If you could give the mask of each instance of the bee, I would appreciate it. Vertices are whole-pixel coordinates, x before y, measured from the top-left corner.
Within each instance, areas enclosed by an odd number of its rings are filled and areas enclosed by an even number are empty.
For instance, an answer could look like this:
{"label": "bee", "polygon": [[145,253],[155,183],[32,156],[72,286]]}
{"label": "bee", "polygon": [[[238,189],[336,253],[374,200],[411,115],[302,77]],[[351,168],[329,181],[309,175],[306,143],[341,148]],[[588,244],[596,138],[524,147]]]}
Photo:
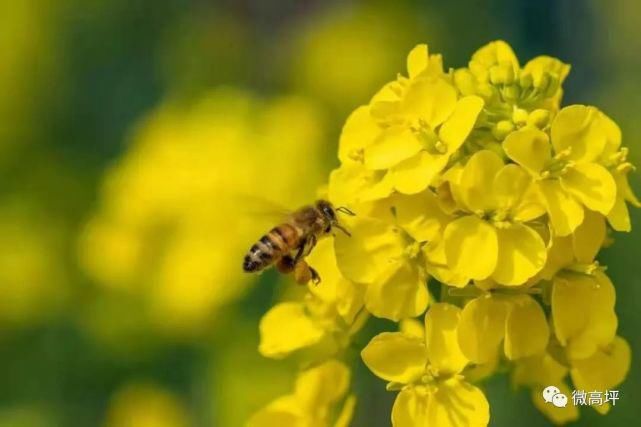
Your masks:
{"label": "bee", "polygon": [[334,228],[339,229],[348,236],[352,235],[337,220],[336,211],[352,216],[356,215],[352,211],[345,207],[334,208],[331,203],[325,200],[317,200],[313,205],[305,206],[291,213],[284,222],[273,228],[259,239],[249,250],[243,260],[243,271],[250,273],[259,272],[273,265],[283,274],[294,273],[295,280],[300,284],[305,284],[311,280],[315,284],[319,284],[321,279],[317,271],[307,264],[304,259],[314,248],[318,240],[331,234]]}

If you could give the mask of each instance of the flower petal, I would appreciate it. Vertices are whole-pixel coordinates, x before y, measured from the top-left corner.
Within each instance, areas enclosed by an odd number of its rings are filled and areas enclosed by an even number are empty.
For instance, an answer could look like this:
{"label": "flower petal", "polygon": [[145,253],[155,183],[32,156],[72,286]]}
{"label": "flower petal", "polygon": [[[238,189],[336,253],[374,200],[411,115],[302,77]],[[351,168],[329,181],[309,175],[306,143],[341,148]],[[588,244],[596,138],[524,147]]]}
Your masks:
{"label": "flower petal", "polygon": [[471,211],[495,209],[497,203],[492,194],[492,190],[495,178],[498,173],[504,165],[500,157],[490,150],[482,150],[477,152],[469,159],[462,172],[459,183],[461,196],[467,206]]}
{"label": "flower petal", "polygon": [[331,359],[321,364],[303,372],[297,377],[295,388],[295,394],[302,407],[310,411],[317,411],[322,408],[339,400],[346,394],[349,387],[351,374],[347,366],[336,360]]}
{"label": "flower petal", "polygon": [[502,167],[497,173],[494,179],[493,186],[494,195],[500,208],[508,210],[513,210],[524,197],[532,182],[531,178],[522,167],[515,164],[509,164]]}
{"label": "flower petal", "polygon": [[393,184],[386,171],[374,171],[367,169],[359,163],[353,163],[345,163],[339,168],[332,171],[329,180],[329,187],[328,191],[330,200],[337,205],[354,205],[375,200],[382,199],[389,196],[393,190]]}
{"label": "flower petal", "polygon": [[558,180],[544,180],[539,182],[539,188],[544,201],[553,227],[556,234],[560,236],[565,236],[571,234],[582,222],[584,218],[584,211],[582,206],[562,188]]}
{"label": "flower petal", "polygon": [[397,191],[404,194],[415,194],[425,190],[438,174],[447,165],[448,157],[443,155],[437,155],[431,154],[426,151],[422,151],[417,154],[397,164],[390,169],[390,177]]}
{"label": "flower petal", "polygon": [[498,254],[499,248],[497,234],[494,227],[474,216],[466,216],[453,221],[446,227],[444,235],[445,245],[445,252],[448,266],[456,273],[474,279],[480,280],[488,278],[494,271],[497,265]]}
{"label": "flower petal", "polygon": [[608,138],[608,132],[600,119],[600,113],[596,108],[583,105],[574,105],[563,108],[559,111],[551,125],[551,138],[556,154],[570,148],[568,159],[580,162],[591,162],[595,160],[600,156],[604,149]]}
{"label": "flower petal", "polygon": [[398,332],[384,332],[374,337],[361,352],[361,356],[366,366],[376,375],[384,380],[403,384],[407,384],[412,382],[423,375],[427,358],[425,345],[423,341],[415,337],[410,337]]}
{"label": "flower petal", "polygon": [[295,302],[287,302],[281,303],[271,308],[263,317],[260,322],[259,328],[260,332],[260,340],[259,351],[263,356],[277,359],[282,358],[294,351],[316,344],[322,339],[325,333],[322,329],[306,315],[304,304]]}
{"label": "flower petal", "polygon": [[392,127],[383,131],[375,140],[372,144],[364,148],[364,164],[368,169],[375,170],[387,169],[417,154],[423,147],[418,138],[407,128],[396,127]]}
{"label": "flower petal", "polygon": [[589,264],[593,262],[602,246],[606,237],[606,230],[605,219],[602,215],[586,209],[583,223],[575,230],[575,232],[572,237],[573,249],[577,262],[585,264]]}
{"label": "flower petal", "polygon": [[503,142],[503,147],[508,157],[523,167],[534,176],[538,176],[546,165],[551,159],[551,149],[548,136],[543,132],[535,128],[525,128],[513,132],[508,135]]}
{"label": "flower petal", "polygon": [[408,116],[410,122],[422,120],[433,129],[445,121],[452,113],[456,106],[457,100],[456,91],[453,86],[442,79],[416,79],[409,87],[402,101],[402,112]]}
{"label": "flower petal", "polygon": [[420,392],[414,387],[406,387],[398,394],[394,403],[391,416],[393,427],[405,427],[428,426],[427,414],[428,406],[430,399],[430,395],[424,389]]}
{"label": "flower petal", "polygon": [[428,67],[429,61],[429,49],[427,44],[419,44],[412,49],[408,55],[407,60],[407,68],[409,77],[413,78],[417,76]]}
{"label": "flower petal", "polygon": [[337,263],[343,276],[358,283],[372,283],[389,274],[390,267],[394,267],[402,257],[405,243],[399,233],[395,231],[394,226],[386,222],[374,219],[362,217],[358,217],[348,224],[352,237],[344,236],[340,232],[334,239]]}
{"label": "flower petal", "polygon": [[462,98],[458,101],[452,114],[443,124],[440,129],[439,134],[440,140],[447,145],[448,154],[452,154],[459,149],[473,128],[477,118],[484,106],[484,102],[482,98],[475,96],[467,96]]}
{"label": "flower petal", "polygon": [[616,196],[616,184],[611,174],[602,166],[595,163],[578,163],[574,167],[569,169],[560,179],[562,187],[588,208],[606,215],[608,214],[614,205]]}
{"label": "flower petal", "polygon": [[630,368],[631,356],[631,352],[629,344],[621,337],[616,336],[610,344],[602,349],[597,350],[593,355],[587,358],[572,361],[572,367],[570,373],[574,384],[577,389],[588,390],[610,390],[623,382]]}
{"label": "flower petal", "polygon": [[541,270],[545,265],[547,253],[545,243],[539,234],[530,227],[517,223],[505,228],[497,228],[496,231],[498,238],[498,258],[496,264],[496,268],[492,274],[492,278],[501,284],[511,286],[523,284]]}
{"label": "flower petal", "polygon": [[593,354],[597,348],[609,344],[616,334],[617,318],[614,311],[615,293],[613,285],[604,273],[596,271],[594,277],[574,273],[559,275],[553,279],[552,295],[551,299],[553,324],[556,336],[561,345],[565,346],[568,357],[575,359],[585,358]]}
{"label": "flower petal", "polygon": [[452,378],[440,384],[430,400],[428,408],[428,422],[423,426],[454,427],[466,426],[475,427],[485,427],[489,422],[489,404],[483,392],[478,388],[457,378]]}
{"label": "flower petal", "polygon": [[505,321],[507,314],[507,306],[504,302],[492,297],[487,297],[483,296],[475,299],[466,304],[462,311],[458,329],[458,341],[464,355],[471,361],[475,363],[486,363],[492,361],[497,353],[500,342],[503,340],[505,332]]}
{"label": "flower petal", "polygon": [[362,154],[363,149],[375,141],[381,130],[370,114],[369,106],[362,106],[353,111],[346,121],[340,136],[338,152],[338,157],[341,162],[348,162],[357,160]]}
{"label": "flower petal", "polygon": [[504,344],[504,350],[507,357],[511,360],[519,359],[525,357],[536,355],[544,352],[547,346],[549,337],[549,329],[546,317],[540,305],[531,297],[527,295],[520,295],[509,298],[509,302],[511,307],[506,319],[506,332]]}
{"label": "flower petal", "polygon": [[425,192],[418,195],[410,196],[399,195],[392,198],[393,206],[395,210],[397,223],[416,241],[421,242],[436,240],[442,235],[443,229],[451,218],[441,210],[436,196],[430,192]]}
{"label": "flower petal", "polygon": [[429,294],[427,290],[427,278],[415,267],[406,262],[401,262],[397,268],[391,268],[389,277],[381,278],[368,285],[365,294],[365,305],[368,311],[375,316],[397,321],[407,317],[415,317],[423,313],[427,307],[429,300]]}
{"label": "flower petal", "polygon": [[460,309],[454,305],[443,303],[439,303],[431,306],[425,317],[425,328],[427,353],[431,368],[440,374],[453,374],[461,372],[468,362],[467,358],[463,354],[459,346],[458,341],[457,329],[460,316]]}

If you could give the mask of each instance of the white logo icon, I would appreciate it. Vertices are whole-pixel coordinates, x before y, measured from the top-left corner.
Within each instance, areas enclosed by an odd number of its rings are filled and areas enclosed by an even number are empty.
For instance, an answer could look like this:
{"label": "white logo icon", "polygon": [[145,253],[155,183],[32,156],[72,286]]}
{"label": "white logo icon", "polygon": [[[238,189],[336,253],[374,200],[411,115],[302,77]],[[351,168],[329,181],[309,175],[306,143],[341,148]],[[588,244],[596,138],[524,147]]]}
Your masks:
{"label": "white logo icon", "polygon": [[553,396],[552,401],[553,405],[559,408],[564,407],[568,404],[568,399],[566,395],[561,393],[558,393]]}
{"label": "white logo icon", "polygon": [[542,393],[544,401],[547,403],[553,403],[553,397],[558,394],[560,394],[560,389],[554,386],[549,386],[544,389]]}
{"label": "white logo icon", "polygon": [[552,386],[548,386],[542,391],[543,398],[546,403],[552,403],[556,407],[561,408],[566,406],[568,402],[568,399],[566,395],[560,392],[559,388]]}

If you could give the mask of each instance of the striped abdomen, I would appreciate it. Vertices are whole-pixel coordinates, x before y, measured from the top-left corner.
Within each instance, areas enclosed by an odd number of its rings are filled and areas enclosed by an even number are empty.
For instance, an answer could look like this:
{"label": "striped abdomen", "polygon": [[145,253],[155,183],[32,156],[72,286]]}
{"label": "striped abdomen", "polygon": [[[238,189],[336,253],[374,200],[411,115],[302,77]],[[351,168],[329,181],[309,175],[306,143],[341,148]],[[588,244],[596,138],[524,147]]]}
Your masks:
{"label": "striped abdomen", "polygon": [[246,272],[257,272],[267,267],[278,260],[284,255],[289,253],[298,246],[300,239],[300,234],[295,226],[288,224],[281,224],[270,231],[259,239],[250,249],[246,255],[243,262],[243,270]]}

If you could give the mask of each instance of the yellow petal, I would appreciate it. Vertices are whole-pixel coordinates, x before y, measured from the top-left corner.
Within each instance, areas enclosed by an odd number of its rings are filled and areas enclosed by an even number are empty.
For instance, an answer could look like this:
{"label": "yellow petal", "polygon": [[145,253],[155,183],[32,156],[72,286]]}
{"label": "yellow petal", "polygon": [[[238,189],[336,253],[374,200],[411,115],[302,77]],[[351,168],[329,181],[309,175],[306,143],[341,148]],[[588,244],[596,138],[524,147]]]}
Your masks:
{"label": "yellow petal", "polygon": [[489,422],[489,405],[485,396],[481,390],[474,386],[457,378],[452,378],[440,384],[430,400],[428,408],[428,421],[424,426],[453,427],[467,426],[474,427],[485,427]]}
{"label": "yellow petal", "polygon": [[554,278],[551,298],[553,323],[556,336],[561,345],[565,346],[568,357],[575,359],[587,357],[594,353],[599,346],[607,345],[615,336],[617,325],[617,320],[614,310],[615,294],[613,285],[604,273],[596,271],[593,277],[581,274],[571,273],[560,275]]}
{"label": "yellow petal", "polygon": [[404,318],[417,316],[423,313],[427,307],[429,300],[429,295],[427,289],[427,278],[415,267],[406,262],[402,262],[397,266],[392,266],[387,277],[381,278],[368,285],[365,294],[365,305],[368,311],[375,316],[397,321]]}
{"label": "yellow petal", "polygon": [[425,341],[425,329],[424,322],[422,322],[417,319],[407,318],[400,321],[399,326],[399,331],[407,336],[415,337],[421,340]]}
{"label": "yellow petal", "polygon": [[442,303],[432,305],[425,317],[425,334],[426,339],[427,355],[432,368],[439,374],[452,374],[461,372],[468,362],[467,358],[463,354],[459,346],[458,341],[457,329],[460,316],[460,309],[454,305]]}
{"label": "yellow petal", "polygon": [[361,106],[354,111],[348,118],[342,130],[339,142],[338,155],[340,161],[345,162],[356,161],[359,157],[363,155],[362,150],[367,146],[374,142],[381,130],[371,116],[370,111],[368,106]]}
{"label": "yellow petal", "polygon": [[614,204],[616,195],[616,184],[611,174],[602,166],[595,163],[578,163],[574,167],[569,169],[560,179],[563,189],[572,195],[584,205],[588,208],[606,215],[610,212]]}
{"label": "yellow petal", "polygon": [[559,77],[560,83],[563,83],[570,70],[570,65],[564,63],[556,58],[545,56],[538,56],[529,61],[523,68],[523,73],[529,74],[532,76],[534,87],[540,87],[543,74],[548,73],[552,73]]}
{"label": "yellow petal", "polygon": [[622,232],[627,232],[631,231],[631,222],[629,213],[627,205],[624,199],[617,197],[617,198],[613,207],[607,216],[608,222],[614,230]]}
{"label": "yellow petal", "polygon": [[535,128],[523,128],[523,129],[510,133],[503,142],[503,147],[508,157],[525,168],[534,176],[538,176],[545,166],[551,159],[550,145],[548,136],[543,132]]}
{"label": "yellow petal", "polygon": [[453,272],[447,265],[445,250],[444,239],[433,241],[431,241],[423,246],[423,251],[426,261],[426,270],[430,275],[440,282],[448,285],[461,288],[465,286],[469,283],[470,278]]}
{"label": "yellow petal", "polygon": [[273,358],[283,358],[292,352],[318,343],[323,337],[325,333],[323,329],[309,318],[306,314],[304,304],[295,302],[288,302],[279,304],[271,308],[262,318],[259,325],[260,335],[259,351],[263,356]]}
{"label": "yellow petal", "polygon": [[417,154],[397,164],[390,169],[390,178],[393,183],[395,189],[399,192],[405,194],[415,194],[425,190],[443,168],[447,165],[448,157],[443,155],[433,155],[426,151],[422,151]]}
{"label": "yellow petal", "polygon": [[492,66],[500,64],[510,65],[513,70],[519,70],[519,65],[518,60],[511,47],[505,42],[501,40],[497,40],[489,43],[477,50],[473,55],[469,65],[470,70],[476,75],[479,80],[484,81],[489,80],[489,71]]}
{"label": "yellow petal", "polygon": [[446,227],[444,236],[445,244],[445,252],[448,266],[456,273],[474,279],[480,280],[488,278],[496,269],[499,248],[497,234],[494,227],[474,216],[466,216],[452,222]]}
{"label": "yellow petal", "polygon": [[539,234],[530,227],[516,223],[506,228],[497,228],[496,231],[498,238],[498,256],[496,264],[496,268],[492,274],[492,278],[501,284],[511,286],[522,284],[539,272],[544,266],[546,261],[547,251],[545,243]]}
{"label": "yellow petal", "polygon": [[406,196],[400,195],[393,197],[392,202],[395,210],[397,223],[416,241],[422,242],[435,240],[442,235],[443,229],[451,218],[441,210],[436,196],[430,192],[425,192],[418,195],[410,196]]}
{"label": "yellow petal", "polygon": [[602,215],[586,209],[584,219],[580,226],[576,229],[572,239],[573,249],[576,259],[579,263],[588,264],[592,263],[602,246],[606,236],[606,230],[605,219]]}
{"label": "yellow petal", "polygon": [[412,49],[408,55],[407,60],[407,67],[408,73],[410,78],[414,78],[427,68],[429,63],[429,50],[427,44],[419,44]]}
{"label": "yellow petal", "polygon": [[375,170],[387,169],[415,155],[423,148],[421,143],[409,129],[398,127],[392,127],[383,131],[375,140],[372,144],[364,148],[364,164],[368,169]]}
{"label": "yellow petal", "polygon": [[492,297],[487,297],[483,296],[475,299],[466,304],[462,311],[458,329],[458,341],[464,355],[471,361],[475,363],[486,363],[492,361],[497,353],[499,345],[503,339],[505,331],[505,321],[507,314],[507,307],[505,303]]}
{"label": "yellow petal", "polygon": [[[560,382],[547,384],[534,388],[531,393],[532,400],[535,407],[554,423],[560,425],[579,419],[579,410],[572,402],[571,391],[565,383],[558,381]],[[568,399],[568,404],[564,407],[558,407],[551,403],[545,401],[542,394],[544,387],[549,385],[553,385],[559,388],[560,392],[564,394]]]}
{"label": "yellow petal", "polygon": [[319,365],[303,372],[297,377],[295,388],[295,395],[301,406],[309,412],[316,411],[341,399],[347,392],[350,382],[350,372],[347,366],[336,360],[331,359]]}
{"label": "yellow petal", "polygon": [[348,237],[339,232],[334,240],[336,256],[338,266],[343,276],[358,283],[371,283],[390,273],[390,264],[397,262],[401,259],[405,245],[404,241],[398,230],[395,231],[394,226],[383,221],[362,217],[357,217],[348,224],[352,236]]}
{"label": "yellow petal", "polygon": [[389,196],[392,192],[394,187],[386,171],[374,171],[367,169],[359,163],[353,163],[345,163],[339,168],[331,172],[329,180],[329,187],[328,191],[330,200],[337,205],[356,205],[362,203],[385,198]]}
{"label": "yellow petal", "polygon": [[631,359],[631,352],[629,344],[622,338],[617,336],[610,344],[602,349],[598,350],[591,356],[585,359],[577,360],[572,361],[571,376],[574,384],[577,389],[588,391],[597,390],[601,391],[610,390],[622,383],[629,371]]}
{"label": "yellow petal", "polygon": [[568,372],[568,368],[562,365],[547,353],[521,359],[515,363],[515,367],[512,373],[512,380],[515,385],[540,386],[554,385],[558,387]]}
{"label": "yellow petal", "polygon": [[599,119],[600,113],[596,108],[582,105],[573,105],[564,108],[557,114],[551,126],[551,141],[557,154],[567,149],[571,149],[568,159],[581,162],[591,162],[595,160],[602,154],[608,137],[608,133]]}
{"label": "yellow petal", "polygon": [[560,236],[565,236],[572,233],[582,222],[584,218],[584,212],[583,208],[571,195],[567,194],[561,186],[558,180],[544,180],[539,182],[539,187],[555,233]]}
{"label": "yellow petal", "polygon": [[[354,395],[350,395],[346,400],[336,421],[334,424],[334,427],[349,427],[351,424],[356,404],[356,398]],[[277,425],[283,425],[282,423]]]}
{"label": "yellow petal", "polygon": [[502,167],[496,174],[493,184],[493,192],[500,208],[508,210],[514,209],[524,197],[532,182],[531,177],[527,174],[523,168],[515,164],[509,164]]}
{"label": "yellow petal", "polygon": [[377,376],[387,381],[404,384],[408,384],[421,377],[424,373],[425,365],[427,358],[425,346],[423,341],[415,337],[407,336],[397,332],[385,332],[374,337],[361,352],[361,356],[366,366]]}
{"label": "yellow petal", "polygon": [[543,353],[547,346],[549,335],[549,329],[546,317],[540,305],[531,297],[527,295],[519,295],[510,298],[508,303],[512,306],[506,320],[506,333],[504,345],[505,354],[509,359],[513,360],[538,354]]}
{"label": "yellow petal", "polygon": [[475,96],[468,96],[462,98],[458,101],[452,115],[443,124],[440,129],[439,134],[440,140],[447,145],[448,154],[454,153],[463,143],[473,128],[477,118],[484,106],[484,102],[482,98]]}
{"label": "yellow petal", "polygon": [[247,427],[268,427],[279,426],[302,427],[304,426],[304,419],[296,413],[292,413],[285,408],[271,407],[267,407],[262,409],[253,415],[246,424]]}
{"label": "yellow petal", "polygon": [[398,394],[394,403],[391,417],[393,427],[407,427],[428,426],[427,414],[428,406],[431,396],[424,389],[420,392],[414,387],[406,387]]}
{"label": "yellow petal", "polygon": [[445,121],[452,113],[456,106],[457,100],[456,91],[453,86],[442,79],[417,79],[409,87],[403,99],[401,109],[411,122],[422,120],[433,129]]}
{"label": "yellow petal", "polygon": [[473,211],[481,210],[482,211],[496,208],[496,201],[492,194],[492,190],[495,177],[504,165],[500,157],[490,150],[482,150],[477,152],[469,159],[462,172],[459,183],[461,195],[468,208]]}

